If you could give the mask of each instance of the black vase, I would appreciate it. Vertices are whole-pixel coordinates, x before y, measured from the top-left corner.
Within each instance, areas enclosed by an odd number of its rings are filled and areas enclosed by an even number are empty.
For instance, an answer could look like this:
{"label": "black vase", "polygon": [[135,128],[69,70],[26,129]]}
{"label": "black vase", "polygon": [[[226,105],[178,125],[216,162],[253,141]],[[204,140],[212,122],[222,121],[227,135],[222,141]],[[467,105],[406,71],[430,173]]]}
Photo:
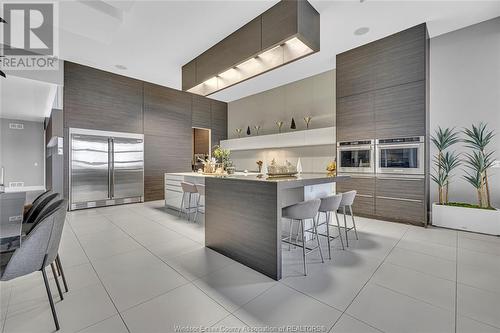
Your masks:
{"label": "black vase", "polygon": [[250,125],[249,127],[248,125],[246,133],[247,135],[251,135]]}
{"label": "black vase", "polygon": [[296,125],[293,117],[292,116],[291,124],[290,128],[292,129],[296,129]]}

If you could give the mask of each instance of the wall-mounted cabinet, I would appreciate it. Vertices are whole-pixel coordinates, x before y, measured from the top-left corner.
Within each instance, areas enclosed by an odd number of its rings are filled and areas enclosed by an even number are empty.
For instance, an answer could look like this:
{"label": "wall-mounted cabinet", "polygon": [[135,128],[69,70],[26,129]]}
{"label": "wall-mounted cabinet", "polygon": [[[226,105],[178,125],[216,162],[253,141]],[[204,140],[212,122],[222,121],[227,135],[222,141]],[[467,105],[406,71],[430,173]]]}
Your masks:
{"label": "wall-mounted cabinet", "polygon": [[341,98],[337,99],[336,117],[337,133],[337,141],[344,141],[366,139],[371,139],[375,137],[375,117],[373,109],[373,95],[369,92]]}

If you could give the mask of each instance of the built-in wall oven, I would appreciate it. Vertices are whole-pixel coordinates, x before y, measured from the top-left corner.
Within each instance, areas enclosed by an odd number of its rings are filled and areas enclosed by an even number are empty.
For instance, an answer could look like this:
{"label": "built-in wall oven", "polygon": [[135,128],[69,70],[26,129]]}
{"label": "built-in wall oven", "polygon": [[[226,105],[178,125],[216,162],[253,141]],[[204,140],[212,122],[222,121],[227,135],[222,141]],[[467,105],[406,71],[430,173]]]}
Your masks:
{"label": "built-in wall oven", "polygon": [[375,169],[374,164],[375,160],[374,157],[374,140],[359,140],[357,141],[346,141],[337,143],[337,167],[339,173],[374,173]]}
{"label": "built-in wall oven", "polygon": [[415,175],[424,175],[425,165],[425,145],[424,136],[419,137],[394,138],[386,139],[376,139],[376,174],[392,174]]}

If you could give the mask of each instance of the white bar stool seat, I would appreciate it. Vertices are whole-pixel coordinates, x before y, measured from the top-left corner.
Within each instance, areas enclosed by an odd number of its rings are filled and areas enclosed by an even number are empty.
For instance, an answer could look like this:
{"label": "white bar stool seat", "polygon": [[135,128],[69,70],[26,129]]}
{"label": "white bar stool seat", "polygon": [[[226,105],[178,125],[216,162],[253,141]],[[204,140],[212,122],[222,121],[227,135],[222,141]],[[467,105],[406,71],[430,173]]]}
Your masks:
{"label": "white bar stool seat", "polygon": [[[340,203],[340,208],[342,209],[344,218],[344,225],[346,241],[346,246],[348,247],[349,246],[348,235],[348,231],[353,230],[354,230],[356,239],[357,240],[359,239],[358,236],[354,217],[352,207],[352,205],[355,199],[357,192],[358,191],[353,190],[343,193],[342,194],[342,199]],[[353,226],[349,228],[347,226],[346,207],[350,208],[349,209],[349,213],[351,217]]]}
{"label": "white bar stool seat", "polygon": [[[326,235],[319,234],[327,237],[328,247],[329,259],[331,259],[331,241],[339,237],[342,245],[342,249],[344,249],[344,245],[342,237],[342,233],[337,211],[339,209],[342,199],[342,194],[337,194],[321,198],[321,204],[318,211],[319,216],[318,221],[321,216],[321,212],[325,214],[325,222],[321,223],[318,223],[318,227],[326,224]],[[336,218],[338,232],[338,236],[334,236],[330,235],[330,222],[332,213],[334,213]]]}
{"label": "white bar stool seat", "polygon": [[[184,211],[187,216],[189,222],[190,220],[190,216],[192,212],[192,211],[196,209],[196,206],[191,206],[192,198],[192,194],[196,195],[198,192],[195,184],[189,182],[182,181],[181,186],[183,193],[180,207],[179,216],[180,218],[181,216]],[[185,202],[185,198],[188,197],[187,207],[186,208]]]}

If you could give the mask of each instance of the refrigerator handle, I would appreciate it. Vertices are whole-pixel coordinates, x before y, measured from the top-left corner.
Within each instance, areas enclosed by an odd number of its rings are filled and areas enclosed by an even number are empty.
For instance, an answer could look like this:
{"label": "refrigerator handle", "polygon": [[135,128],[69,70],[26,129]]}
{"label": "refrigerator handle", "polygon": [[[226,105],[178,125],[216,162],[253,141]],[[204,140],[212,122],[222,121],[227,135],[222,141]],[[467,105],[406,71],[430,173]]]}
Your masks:
{"label": "refrigerator handle", "polygon": [[112,172],[112,162],[111,158],[112,154],[112,145],[111,138],[108,138],[108,198],[112,198],[111,188],[112,186],[111,182]]}
{"label": "refrigerator handle", "polygon": [[110,168],[111,172],[110,177],[110,196],[113,200],[114,196],[114,151],[114,138],[110,138],[110,155],[109,153],[110,159]]}

